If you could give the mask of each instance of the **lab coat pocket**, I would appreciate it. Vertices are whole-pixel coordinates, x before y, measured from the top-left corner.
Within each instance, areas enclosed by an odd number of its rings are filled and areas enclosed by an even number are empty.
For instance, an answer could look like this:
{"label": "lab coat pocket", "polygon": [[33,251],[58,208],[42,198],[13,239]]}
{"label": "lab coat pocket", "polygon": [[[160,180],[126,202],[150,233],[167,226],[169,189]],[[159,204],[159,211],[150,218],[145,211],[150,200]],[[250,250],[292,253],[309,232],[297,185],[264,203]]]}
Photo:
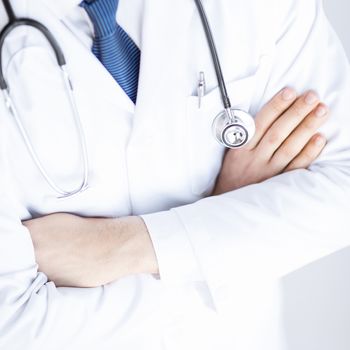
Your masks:
{"label": "lab coat pocket", "polygon": [[[202,98],[200,109],[197,95],[188,97],[187,114],[187,141],[188,145],[186,154],[191,182],[191,189],[194,194],[200,197],[204,197],[210,193],[214,187],[217,176],[220,172],[223,159],[225,152],[225,148],[216,141],[212,129],[212,125],[215,117],[224,109],[219,88],[216,88]],[[243,78],[226,83],[229,96],[230,96],[232,107],[246,111],[249,111],[255,90],[257,75],[255,74]]]}

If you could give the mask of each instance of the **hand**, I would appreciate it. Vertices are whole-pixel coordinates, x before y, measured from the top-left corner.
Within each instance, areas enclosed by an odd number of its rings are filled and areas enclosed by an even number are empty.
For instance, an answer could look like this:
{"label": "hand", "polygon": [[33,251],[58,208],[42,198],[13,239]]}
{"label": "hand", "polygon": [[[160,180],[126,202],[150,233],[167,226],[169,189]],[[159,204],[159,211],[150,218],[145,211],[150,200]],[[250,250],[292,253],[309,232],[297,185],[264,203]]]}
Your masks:
{"label": "hand", "polygon": [[320,102],[316,94],[310,91],[298,98],[294,90],[286,87],[261,109],[256,118],[257,133],[252,141],[242,149],[231,149],[226,154],[221,172],[218,178],[213,194],[216,195],[232,191],[247,185],[258,183],[285,172],[309,167],[320,154],[326,144],[326,138],[320,134],[316,133],[317,129],[328,119],[328,108]]}
{"label": "hand", "polygon": [[39,266],[39,270],[47,275],[50,281],[54,281],[57,286],[74,287],[94,287],[106,284],[128,275],[140,273],[157,273],[157,263],[152,244],[146,227],[142,219],[138,217],[130,217],[119,219],[98,219],[84,218],[68,214],[55,214],[24,222],[24,224],[29,230],[34,244],[36,259]]}

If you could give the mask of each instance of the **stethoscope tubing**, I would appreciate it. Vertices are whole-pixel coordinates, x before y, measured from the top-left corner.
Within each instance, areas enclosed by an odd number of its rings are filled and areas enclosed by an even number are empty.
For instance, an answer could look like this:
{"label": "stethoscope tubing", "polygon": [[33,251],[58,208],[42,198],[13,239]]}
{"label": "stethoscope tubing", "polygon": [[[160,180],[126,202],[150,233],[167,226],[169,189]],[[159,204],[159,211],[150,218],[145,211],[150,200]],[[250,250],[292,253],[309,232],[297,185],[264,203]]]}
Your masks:
{"label": "stethoscope tubing", "polygon": [[216,74],[224,107],[227,111],[231,108],[231,104],[223,74],[219,57],[212,31],[210,27],[209,20],[201,0],[194,0],[198,9],[203,26],[208,43]]}
{"label": "stethoscope tubing", "polygon": [[[88,154],[86,140],[78,109],[75,101],[73,87],[68,73],[66,69],[66,60],[62,50],[55,38],[45,25],[39,22],[29,18],[16,18],[12,7],[9,0],[2,0],[9,18],[9,22],[0,33],[0,89],[2,90],[6,104],[16,124],[28,151],[34,163],[48,184],[58,195],[59,199],[71,197],[84,191],[88,188],[89,167]],[[33,146],[28,134],[23,125],[16,107],[11,97],[8,85],[4,73],[2,55],[4,44],[6,39],[11,32],[21,26],[30,26],[36,29],[44,35],[55,54],[58,66],[59,66],[65,86],[67,95],[73,112],[73,115],[80,142],[80,147],[82,152],[83,170],[83,178],[80,185],[75,189],[71,191],[64,190],[56,184],[54,180],[50,177]]]}
{"label": "stethoscope tubing", "polygon": [[[224,111],[219,116],[225,121],[223,129],[216,130],[216,121],[218,121],[218,117],[214,118],[213,129],[214,127],[213,133],[217,141],[222,145],[229,148],[241,148],[250,140],[255,132],[255,125],[252,117],[249,113],[245,112],[244,119],[247,119],[251,125],[250,130],[245,126],[243,121],[237,117],[237,111],[238,110],[233,109],[231,103],[228,93],[222,69],[220,60],[212,31],[210,27],[209,20],[203,5],[202,0],[194,0],[198,10],[208,44],[213,63],[224,108]],[[231,144],[226,141],[226,133],[234,129],[235,134],[240,137],[235,137],[236,142]],[[240,115],[243,111],[238,111]]]}
{"label": "stethoscope tubing", "polygon": [[36,29],[42,33],[48,41],[54,52],[56,57],[57,63],[60,67],[65,66],[66,62],[65,57],[58,43],[50,31],[44,25],[39,22],[32,19],[26,18],[14,18],[11,22],[6,25],[0,34],[0,88],[3,90],[8,88],[8,86],[4,75],[3,66],[2,54],[5,41],[8,36],[12,31],[21,26],[30,26]]}

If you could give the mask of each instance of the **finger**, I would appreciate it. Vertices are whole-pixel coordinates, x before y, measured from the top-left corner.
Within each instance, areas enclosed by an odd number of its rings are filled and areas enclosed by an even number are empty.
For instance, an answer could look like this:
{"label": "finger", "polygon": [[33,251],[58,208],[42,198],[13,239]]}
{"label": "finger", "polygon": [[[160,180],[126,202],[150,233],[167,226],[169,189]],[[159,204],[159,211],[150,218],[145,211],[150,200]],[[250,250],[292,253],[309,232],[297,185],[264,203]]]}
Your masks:
{"label": "finger", "polygon": [[325,147],[327,143],[326,138],[321,134],[315,134],[309,142],[296,158],[287,166],[284,172],[286,172],[298,169],[305,169],[309,167],[319,156]]}
{"label": "finger", "polygon": [[271,165],[275,168],[280,171],[286,167],[304,148],[309,141],[315,133],[326,121],[329,114],[327,106],[321,103],[316,109],[309,114],[297,127],[292,133],[284,142],[279,149],[276,150],[270,161]]}
{"label": "finger", "polygon": [[262,137],[271,126],[277,118],[278,118],[296,101],[297,95],[294,89],[287,87],[282,90],[273,97],[269,102],[265,104],[257,115],[255,119],[256,127],[256,132],[253,139],[249,143],[248,147],[252,149],[258,144]]}
{"label": "finger", "polygon": [[315,92],[310,91],[304,94],[296,100],[292,106],[279,118],[275,122],[266,133],[257,147],[262,152],[262,156],[267,159],[270,159],[275,152],[293,131],[311,112],[319,103],[318,97]]}

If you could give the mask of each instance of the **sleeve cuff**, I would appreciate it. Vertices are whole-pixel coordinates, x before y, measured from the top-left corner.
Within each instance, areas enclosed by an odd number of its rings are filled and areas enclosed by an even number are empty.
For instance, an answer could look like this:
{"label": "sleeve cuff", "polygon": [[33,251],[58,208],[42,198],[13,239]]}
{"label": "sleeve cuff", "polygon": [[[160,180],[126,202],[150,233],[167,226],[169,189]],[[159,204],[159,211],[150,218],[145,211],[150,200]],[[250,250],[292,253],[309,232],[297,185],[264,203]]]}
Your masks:
{"label": "sleeve cuff", "polygon": [[174,211],[167,211],[158,213],[145,215],[141,216],[145,223],[148,229],[155,251],[159,266],[160,277],[162,281],[172,283],[183,283],[197,281],[202,281],[203,277],[197,260],[194,255],[194,251],[189,239],[185,228],[177,215]]}

